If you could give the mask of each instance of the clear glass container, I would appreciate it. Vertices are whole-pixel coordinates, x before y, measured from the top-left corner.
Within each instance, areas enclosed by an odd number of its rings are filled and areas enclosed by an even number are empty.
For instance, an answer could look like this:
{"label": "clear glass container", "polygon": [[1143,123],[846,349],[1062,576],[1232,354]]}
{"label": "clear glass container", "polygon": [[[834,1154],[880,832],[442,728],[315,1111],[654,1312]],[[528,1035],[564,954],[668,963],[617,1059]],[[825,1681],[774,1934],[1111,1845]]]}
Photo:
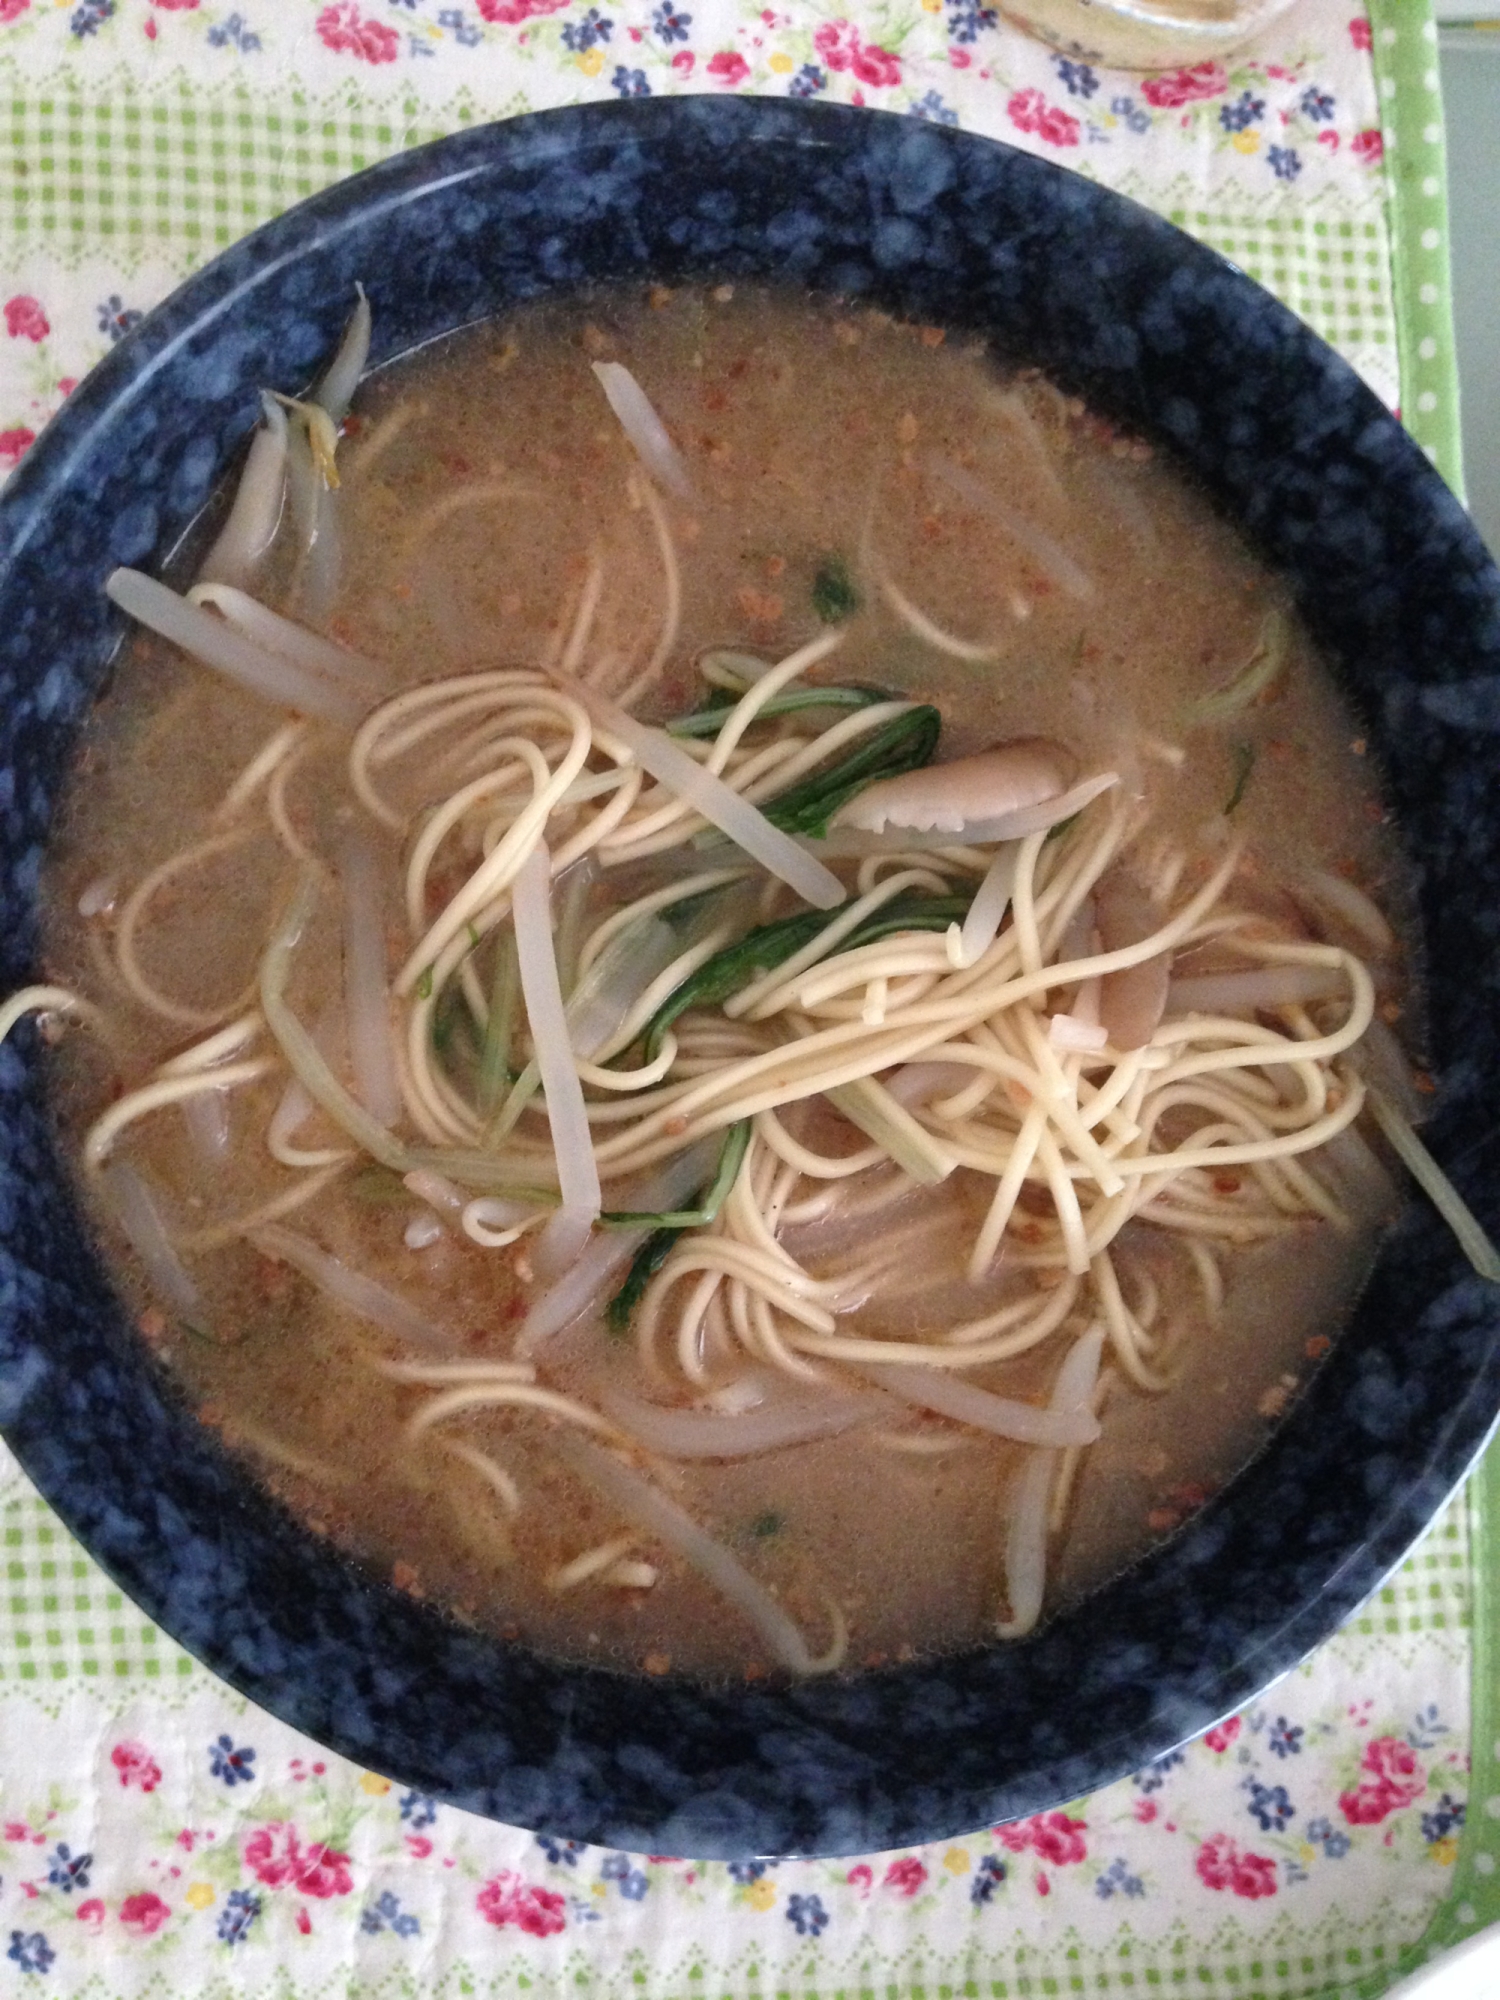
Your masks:
{"label": "clear glass container", "polygon": [[1028,31],[1077,59],[1110,66],[1147,70],[1185,66],[1216,59],[1244,43],[1294,4],[1294,0],[997,0],[1002,12]]}

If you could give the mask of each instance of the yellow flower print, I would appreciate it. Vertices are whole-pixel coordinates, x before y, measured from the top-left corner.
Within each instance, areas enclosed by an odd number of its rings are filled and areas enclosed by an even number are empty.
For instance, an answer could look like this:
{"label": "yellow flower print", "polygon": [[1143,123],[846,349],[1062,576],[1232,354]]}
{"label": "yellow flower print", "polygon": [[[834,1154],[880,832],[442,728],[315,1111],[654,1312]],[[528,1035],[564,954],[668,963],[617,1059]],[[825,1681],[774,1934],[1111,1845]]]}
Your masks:
{"label": "yellow flower print", "polygon": [[1235,150],[1244,155],[1253,155],[1259,150],[1261,143],[1261,136],[1256,130],[1244,130],[1235,134],[1231,142]]}
{"label": "yellow flower print", "polygon": [[208,1883],[199,1881],[190,1884],[185,1893],[184,1899],[190,1908],[200,1911],[209,1907],[216,1901],[216,1892]]}
{"label": "yellow flower print", "polygon": [[794,66],[793,59],[784,53],[778,53],[769,59],[769,68],[776,74],[787,74],[791,72]]}
{"label": "yellow flower print", "polygon": [[769,1879],[761,1878],[747,1885],[743,1892],[745,1900],[754,1908],[760,1911],[766,1911],[774,1906],[776,1899],[776,1890],[774,1885]]}
{"label": "yellow flower print", "polygon": [[365,1793],[373,1797],[380,1797],[389,1793],[392,1788],[390,1781],[374,1773],[366,1772],[361,1775],[360,1786]]}
{"label": "yellow flower print", "polygon": [[944,1856],[944,1866],[955,1875],[962,1875],[970,1869],[971,1859],[968,1851],[962,1847],[954,1846],[948,1849]]}
{"label": "yellow flower print", "polygon": [[589,77],[597,76],[604,64],[604,54],[600,48],[594,47],[577,55],[575,59],[578,68]]}
{"label": "yellow flower print", "polygon": [[1432,1843],[1430,1850],[1432,1858],[1441,1865],[1446,1867],[1454,1864],[1458,1855],[1458,1842],[1455,1836],[1446,1836]]}

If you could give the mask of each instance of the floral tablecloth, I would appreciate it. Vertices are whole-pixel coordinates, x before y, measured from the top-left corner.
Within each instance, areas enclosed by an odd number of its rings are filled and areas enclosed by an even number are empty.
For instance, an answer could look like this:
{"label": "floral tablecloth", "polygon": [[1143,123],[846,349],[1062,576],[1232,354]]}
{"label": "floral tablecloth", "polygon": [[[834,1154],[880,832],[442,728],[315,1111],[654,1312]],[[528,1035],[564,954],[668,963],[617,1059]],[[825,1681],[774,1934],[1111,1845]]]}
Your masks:
{"label": "floral tablecloth", "polygon": [[[1239,2000],[1374,1997],[1421,1955],[1500,1913],[1500,1718],[1490,1696],[1500,1620],[1479,1554],[1493,1469],[1480,1472],[1385,1589],[1326,1647],[1243,1714],[1127,1781],[1029,1820],[910,1851],[832,1862],[720,1863],[609,1852],[482,1822],[325,1753],[225,1687],[146,1621],[87,1559],[0,1447],[0,1975],[8,1992],[108,2000],[150,1994],[328,2000],[333,1996],[561,1994],[888,2000],[941,1996],[1232,1994]],[[1310,320],[1404,417],[1450,479],[1459,479],[1436,50],[1425,0],[1302,0],[1272,33],[1231,61],[1143,77],[1096,69],[1032,44],[976,0],[238,0],[0,0],[0,472],[17,463],[78,378],[192,267],[287,204],[396,149],[489,117],[619,93],[750,90],[870,104],[998,135],[1129,192],[1214,244]]]}

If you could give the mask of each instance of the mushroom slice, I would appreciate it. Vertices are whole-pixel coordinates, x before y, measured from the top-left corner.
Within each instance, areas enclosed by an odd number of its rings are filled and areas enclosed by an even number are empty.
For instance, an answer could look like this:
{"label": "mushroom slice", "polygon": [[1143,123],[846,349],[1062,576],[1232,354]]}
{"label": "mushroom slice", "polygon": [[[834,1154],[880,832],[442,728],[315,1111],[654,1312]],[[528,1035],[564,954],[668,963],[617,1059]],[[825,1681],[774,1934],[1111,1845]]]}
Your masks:
{"label": "mushroom slice", "polygon": [[841,807],[830,824],[879,833],[891,828],[963,834],[972,823],[988,822],[1061,796],[1067,789],[1073,760],[1058,745],[1039,738],[1026,738],[948,763],[936,764],[874,782]]}
{"label": "mushroom slice", "polygon": [[[1140,964],[1105,974],[1100,982],[1099,1017],[1112,1045],[1119,1050],[1135,1050],[1149,1042],[1165,1011],[1171,972],[1171,953],[1163,953]],[[1162,911],[1134,876],[1118,868],[1102,882],[1096,898],[1096,920],[1102,948],[1107,952],[1123,949],[1149,938],[1165,921]]]}

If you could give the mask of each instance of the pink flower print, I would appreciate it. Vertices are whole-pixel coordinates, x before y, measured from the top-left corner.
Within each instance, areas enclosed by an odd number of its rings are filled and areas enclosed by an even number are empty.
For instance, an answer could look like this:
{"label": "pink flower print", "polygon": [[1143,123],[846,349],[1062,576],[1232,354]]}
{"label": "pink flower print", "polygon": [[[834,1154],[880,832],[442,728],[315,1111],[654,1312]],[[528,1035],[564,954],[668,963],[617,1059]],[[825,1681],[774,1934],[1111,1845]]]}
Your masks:
{"label": "pink flower print", "polygon": [[1362,1775],[1356,1789],[1340,1794],[1339,1806],[1349,1824],[1372,1825],[1380,1823],[1391,1812],[1412,1802],[1426,1789],[1426,1774],[1409,1744],[1389,1735],[1368,1742],[1361,1760]]}
{"label": "pink flower print", "polygon": [[1049,105],[1040,89],[1030,88],[1013,94],[1007,105],[1007,112],[1013,125],[1022,132],[1033,133],[1058,146],[1072,146],[1080,143],[1081,128],[1078,120],[1061,108]]}
{"label": "pink flower print", "polygon": [[201,0],[151,0],[152,5],[166,11],[194,11],[199,5]]}
{"label": "pink flower print", "polygon": [[1141,93],[1148,103],[1157,108],[1172,108],[1223,94],[1228,88],[1227,74],[1221,64],[1210,61],[1167,74],[1146,78],[1141,85]]}
{"label": "pink flower print", "polygon": [[893,87],[901,82],[900,58],[893,53],[875,45],[861,44],[854,57],[853,64],[854,73],[864,83],[877,87]]}
{"label": "pink flower print", "polygon": [[1383,134],[1378,128],[1367,128],[1354,135],[1350,142],[1350,152],[1364,164],[1373,166],[1382,162],[1384,149]]}
{"label": "pink flower print", "polygon": [[348,1855],[320,1841],[308,1847],[296,1860],[294,1874],[295,1885],[305,1894],[322,1899],[349,1894],[353,1886]]}
{"label": "pink flower print", "polygon": [[405,1840],[409,1851],[415,1859],[424,1859],[430,1856],[433,1851],[433,1843],[427,1836],[418,1834],[407,1834]]}
{"label": "pink flower print", "polygon": [[829,68],[838,71],[851,69],[860,46],[860,38],[857,30],[847,18],[842,18],[819,26],[814,35],[814,45]]}
{"label": "pink flower print", "polygon": [[161,1781],[162,1772],[146,1746],[137,1741],[132,1740],[118,1743],[111,1752],[111,1761],[118,1773],[121,1787],[137,1787],[144,1793],[151,1793]]}
{"label": "pink flower print", "polygon": [[721,51],[710,58],[707,64],[707,73],[718,82],[728,87],[737,87],[747,79],[750,73],[749,65],[737,51]]}
{"label": "pink flower print", "polygon": [[1133,1816],[1138,1823],[1149,1824],[1156,1819],[1158,1812],[1156,1800],[1149,1798],[1138,1798],[1133,1805]]}
{"label": "pink flower print", "polygon": [[325,46],[335,53],[347,53],[372,64],[395,61],[399,48],[399,33],[383,23],[363,17],[355,0],[335,0],[335,4],[325,7],[316,20],[316,29]]}
{"label": "pink flower print", "polygon": [[1352,46],[1357,50],[1370,51],[1373,45],[1371,24],[1367,18],[1352,18],[1347,25]]}
{"label": "pink flower print", "polygon": [[1274,1895],[1277,1891],[1274,1860],[1241,1849],[1236,1841],[1228,1834],[1217,1834],[1206,1840],[1200,1848],[1196,1860],[1196,1872],[1206,1887],[1215,1891],[1232,1890],[1236,1895],[1253,1900]]}
{"label": "pink flower print", "polygon": [[894,1860],[886,1870],[882,1886],[893,1890],[908,1899],[915,1896],[926,1881],[928,1871],[922,1861],[913,1855]]}
{"label": "pink flower print", "polygon": [[0,467],[16,465],[35,441],[35,432],[26,427],[18,427],[0,432]]}
{"label": "pink flower print", "polygon": [[1204,1742],[1211,1751],[1221,1754],[1228,1749],[1237,1738],[1241,1729],[1241,1717],[1235,1716],[1205,1733]]}
{"label": "pink flower print", "polygon": [[8,1843],[16,1843],[23,1842],[31,1838],[30,1827],[23,1821],[12,1821],[4,1823],[3,1838]]}
{"label": "pink flower print", "polygon": [[1014,1854],[1032,1849],[1043,1859],[1059,1866],[1079,1862],[1086,1858],[1086,1821],[1073,1819],[1063,1812],[1054,1811],[996,1828],[1002,1843]]}
{"label": "pink flower print", "polygon": [[50,324],[39,301],[28,295],[17,295],[6,302],[3,310],[7,333],[14,338],[26,338],[38,343],[50,333]]}
{"label": "pink flower print", "polygon": [[695,57],[692,51],[685,50],[677,52],[672,58],[672,67],[679,75],[686,76],[691,74],[695,66]]}
{"label": "pink flower print", "polygon": [[131,1934],[138,1937],[148,1937],[154,1935],[168,1919],[170,1912],[168,1904],[154,1892],[146,1891],[126,1897],[120,1907],[120,1921]]}
{"label": "pink flower print", "polygon": [[525,1933],[540,1937],[552,1935],[565,1928],[565,1901],[562,1895],[526,1881],[518,1872],[503,1870],[482,1887],[476,1898],[476,1906],[486,1921],[499,1928],[514,1924]]}
{"label": "pink flower print", "polygon": [[10,24],[27,11],[30,5],[30,0],[0,0],[0,25]]}
{"label": "pink flower print", "polygon": [[258,1829],[247,1838],[243,1851],[245,1862],[261,1883],[277,1889],[296,1878],[301,1858],[300,1841],[291,1823],[273,1822]]}
{"label": "pink flower print", "polygon": [[106,1906],[101,1898],[90,1898],[79,1905],[75,1913],[78,1920],[84,1923],[95,1934],[102,1926],[106,1912]]}
{"label": "pink flower print", "polygon": [[863,1897],[869,1894],[873,1880],[872,1870],[868,1864],[860,1863],[849,1871],[846,1878],[847,1883]]}
{"label": "pink flower print", "polygon": [[301,1935],[310,1935],[312,1926],[309,1913],[305,1907],[299,1907],[296,1916],[296,1927]]}
{"label": "pink flower print", "polygon": [[479,12],[487,22],[504,25],[515,25],[532,18],[557,12],[568,4],[570,0],[477,0]]}

